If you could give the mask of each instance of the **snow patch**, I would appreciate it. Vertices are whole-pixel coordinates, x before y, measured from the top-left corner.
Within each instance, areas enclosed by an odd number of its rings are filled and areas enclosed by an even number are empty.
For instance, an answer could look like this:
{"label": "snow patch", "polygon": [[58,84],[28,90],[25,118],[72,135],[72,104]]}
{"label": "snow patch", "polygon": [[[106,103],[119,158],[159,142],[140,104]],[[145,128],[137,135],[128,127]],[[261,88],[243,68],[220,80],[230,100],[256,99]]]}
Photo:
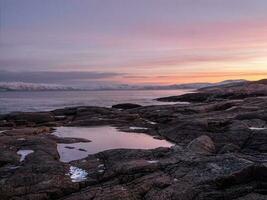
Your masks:
{"label": "snow patch", "polygon": [[9,166],[8,169],[14,170],[15,169],[20,168],[20,166]]}
{"label": "snow patch", "polygon": [[59,115],[54,117],[57,119],[65,119],[67,117],[64,115]]}
{"label": "snow patch", "polygon": [[141,127],[129,127],[130,130],[147,130],[149,128]]}
{"label": "snow patch", "polygon": [[152,125],[156,125],[158,123],[151,121],[147,120],[148,123]]}
{"label": "snow patch", "polygon": [[98,164],[98,168],[100,168],[104,167],[104,164],[100,164],[99,166]]}
{"label": "snow patch", "polygon": [[127,189],[122,186],[121,189],[121,190],[126,191]]}
{"label": "snow patch", "polygon": [[146,162],[149,162],[147,163],[154,164],[160,162],[157,160],[150,160]]}
{"label": "snow patch", "polygon": [[86,180],[88,173],[84,170],[77,167],[71,166],[70,165],[69,174],[66,175],[69,175],[73,183],[74,182],[81,182],[85,180]]}
{"label": "snow patch", "polygon": [[266,130],[267,128],[263,128],[253,127],[248,128],[251,130]]}
{"label": "snow patch", "polygon": [[26,157],[27,156],[35,151],[31,150],[20,150],[16,152],[18,153],[17,154],[21,156],[20,158],[20,162],[24,161]]}

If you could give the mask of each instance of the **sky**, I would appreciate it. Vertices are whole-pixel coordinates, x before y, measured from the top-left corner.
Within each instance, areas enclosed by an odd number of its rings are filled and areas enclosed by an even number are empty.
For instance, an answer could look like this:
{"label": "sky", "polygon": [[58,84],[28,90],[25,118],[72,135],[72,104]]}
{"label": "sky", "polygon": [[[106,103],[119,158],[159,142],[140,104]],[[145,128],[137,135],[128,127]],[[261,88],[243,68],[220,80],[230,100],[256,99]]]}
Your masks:
{"label": "sky", "polygon": [[230,79],[238,79],[257,80],[267,77],[267,0],[261,0],[105,0],[0,0],[0,81],[10,82],[17,81],[39,83],[57,83],[71,85],[104,84],[167,84],[197,82],[215,82]]}

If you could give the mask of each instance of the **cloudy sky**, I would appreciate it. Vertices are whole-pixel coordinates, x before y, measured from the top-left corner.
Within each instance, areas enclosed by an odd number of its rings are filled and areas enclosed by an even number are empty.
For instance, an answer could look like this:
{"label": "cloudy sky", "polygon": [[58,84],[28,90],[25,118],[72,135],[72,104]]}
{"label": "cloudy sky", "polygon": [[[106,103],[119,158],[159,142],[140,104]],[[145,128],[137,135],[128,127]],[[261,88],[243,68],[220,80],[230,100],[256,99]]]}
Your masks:
{"label": "cloudy sky", "polygon": [[244,79],[254,80],[267,77],[267,0],[261,0],[105,0],[0,0],[0,81],[18,81],[40,83],[58,83],[82,85],[94,83],[108,84],[112,83],[147,84],[165,84],[206,81],[214,82],[229,79]]}

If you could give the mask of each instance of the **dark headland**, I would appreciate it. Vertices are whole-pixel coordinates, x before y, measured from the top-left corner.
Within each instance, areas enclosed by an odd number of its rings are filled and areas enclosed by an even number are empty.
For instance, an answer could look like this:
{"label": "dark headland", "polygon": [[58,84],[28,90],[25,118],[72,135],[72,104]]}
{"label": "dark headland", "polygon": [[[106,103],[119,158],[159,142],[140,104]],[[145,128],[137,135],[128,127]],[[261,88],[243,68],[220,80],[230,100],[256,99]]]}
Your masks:
{"label": "dark headland", "polygon": [[[134,200],[138,199],[155,200],[262,200],[267,199],[267,79],[255,82],[248,82],[237,84],[204,88],[194,93],[158,99],[162,101],[190,102],[187,104],[147,106],[132,105],[128,104],[115,106],[111,108],[97,107],[80,107],[60,109],[48,112],[24,113],[12,113],[0,116],[0,200],[45,200],[49,199],[72,200],[114,200]],[[170,148],[159,148],[151,150],[142,150],[120,149],[110,150],[91,155],[84,159],[66,163],[60,162],[56,143],[66,143],[87,142],[83,139],[73,138],[59,138],[51,134],[56,126],[94,126],[98,125],[110,125],[125,131],[131,131],[128,127],[145,127],[138,131],[169,140],[177,145]],[[70,166],[87,172],[86,178],[78,182],[72,181],[69,175]],[[24,159],[17,152],[24,149],[32,149]]]}

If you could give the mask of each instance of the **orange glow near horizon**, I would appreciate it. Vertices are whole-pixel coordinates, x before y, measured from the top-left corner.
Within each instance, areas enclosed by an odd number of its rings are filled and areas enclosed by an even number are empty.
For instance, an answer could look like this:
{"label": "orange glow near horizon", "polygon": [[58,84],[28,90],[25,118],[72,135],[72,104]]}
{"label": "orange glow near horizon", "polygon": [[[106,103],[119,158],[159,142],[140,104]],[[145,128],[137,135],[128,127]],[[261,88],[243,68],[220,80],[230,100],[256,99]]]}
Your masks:
{"label": "orange glow near horizon", "polygon": [[[185,76],[171,76],[159,77],[155,77],[137,78],[139,77],[134,78],[133,76],[130,81],[125,79],[125,83],[136,84],[158,84],[162,85],[175,84],[192,83],[203,82],[208,82],[213,83],[228,80],[244,79],[250,81],[254,81],[258,80],[265,79],[267,78],[267,72],[265,73],[258,73],[260,74],[255,73],[251,73],[245,74],[246,73],[240,74],[233,74],[223,73],[225,74],[219,73],[206,73],[208,74],[198,73],[193,75]],[[121,82],[124,82],[124,80],[120,79]]]}

